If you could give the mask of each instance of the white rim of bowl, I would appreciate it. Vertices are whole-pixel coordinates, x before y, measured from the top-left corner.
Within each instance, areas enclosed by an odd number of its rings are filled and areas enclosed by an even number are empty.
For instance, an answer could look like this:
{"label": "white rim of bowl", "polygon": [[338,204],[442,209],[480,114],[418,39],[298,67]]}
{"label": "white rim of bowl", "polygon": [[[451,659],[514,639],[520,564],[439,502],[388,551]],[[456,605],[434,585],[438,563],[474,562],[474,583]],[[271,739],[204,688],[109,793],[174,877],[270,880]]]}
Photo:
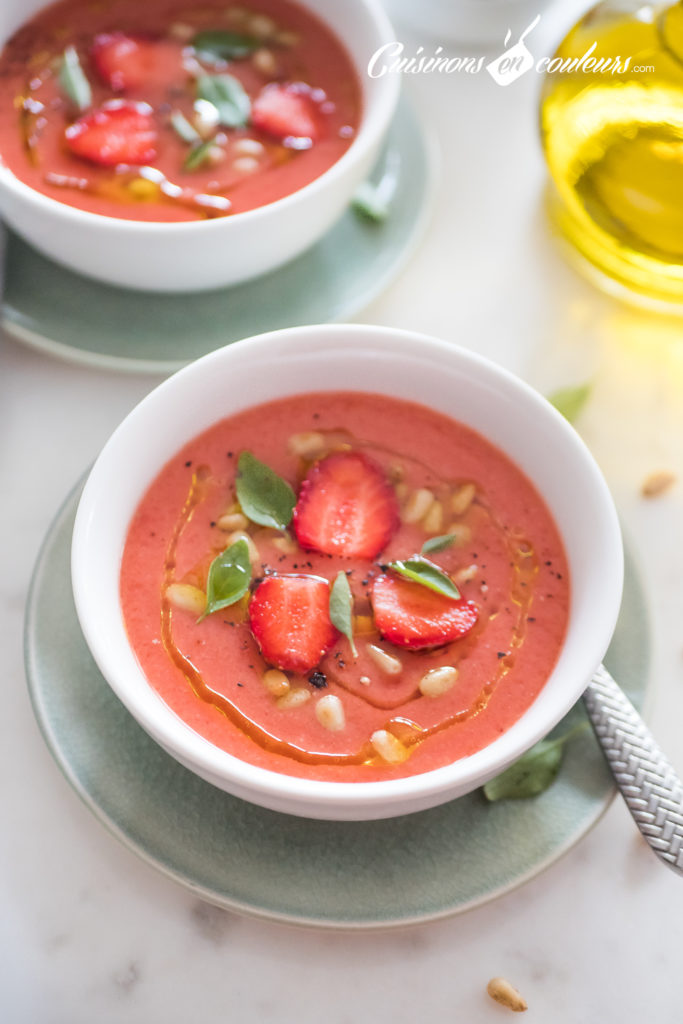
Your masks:
{"label": "white rim of bowl", "polygon": [[[315,179],[293,192],[272,202],[233,215],[205,220],[176,222],[140,221],[82,210],[37,191],[25,183],[0,161],[0,181],[24,199],[35,204],[39,212],[50,213],[69,219],[79,226],[95,226],[105,220],[109,229],[131,234],[139,232],[169,234],[174,231],[185,232],[200,229],[204,233],[217,230],[226,224],[239,220],[240,224],[254,221],[266,215],[275,208],[282,209],[299,201],[301,197],[313,194],[344,173],[348,164],[362,160],[367,152],[386,131],[396,110],[400,91],[399,75],[385,75],[380,79],[372,79],[376,97],[368,111],[364,71],[348,53],[361,82],[364,102],[359,131],[349,147],[337,161]],[[374,42],[389,41],[393,38],[393,30],[387,14],[378,0],[357,0],[369,13],[376,36]],[[304,6],[310,6],[309,0],[296,0]],[[334,33],[345,47],[344,40]]]}
{"label": "white rim of bowl", "polygon": [[[581,694],[608,647],[618,617],[623,581],[623,553],[619,521],[609,489],[589,449],[570,425],[537,391],[501,366],[465,348],[417,332],[358,324],[332,324],[283,329],[243,340],[208,354],[173,375],[148,394],[125,418],[106,443],[92,469],[82,493],[76,517],[72,553],[72,576],[77,613],[89,648],[110,686],[142,725],[166,749],[205,778],[227,778],[225,789],[265,806],[297,804],[291,813],[316,815],[316,807],[324,803],[337,812],[325,816],[343,818],[347,810],[360,817],[389,817],[395,804],[432,806],[440,801],[441,795],[455,789],[464,792],[485,782],[539,740],[570,710]],[[608,579],[600,581],[603,588],[594,618],[600,623],[591,649],[581,648],[575,689],[568,687],[564,702],[558,701],[552,720],[546,720],[521,739],[517,727],[537,701],[497,740],[471,755],[439,768],[398,779],[374,782],[330,782],[287,775],[249,764],[215,746],[187,726],[161,699],[138,666],[139,679],[145,687],[133,694],[126,673],[112,672],[107,659],[107,639],[96,616],[91,616],[86,597],[88,586],[87,532],[94,518],[108,459],[131,432],[135,438],[136,422],[169,393],[184,391],[184,381],[196,374],[202,376],[211,364],[242,358],[245,352],[265,351],[269,356],[293,354],[286,349],[307,339],[314,341],[313,348],[296,354],[310,357],[327,334],[327,352],[335,340],[348,355],[350,338],[365,351],[370,343],[395,359],[428,352],[436,364],[444,359],[471,369],[501,392],[520,399],[554,425],[558,437],[580,457],[594,496],[598,518],[593,522],[602,540],[604,555],[613,571]],[[134,501],[136,507],[151,480],[151,476]],[[129,526],[127,522],[123,531],[122,546]],[[365,813],[376,805],[378,814]],[[480,762],[488,762],[484,775]]]}

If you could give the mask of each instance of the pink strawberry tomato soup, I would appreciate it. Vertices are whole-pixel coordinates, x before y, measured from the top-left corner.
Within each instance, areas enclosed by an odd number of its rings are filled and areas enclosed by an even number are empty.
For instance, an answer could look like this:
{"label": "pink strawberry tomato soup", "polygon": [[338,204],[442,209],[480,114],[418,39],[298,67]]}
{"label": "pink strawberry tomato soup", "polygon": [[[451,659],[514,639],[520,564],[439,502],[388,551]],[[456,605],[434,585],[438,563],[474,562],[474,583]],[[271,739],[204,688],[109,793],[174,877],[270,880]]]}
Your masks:
{"label": "pink strawberry tomato soup", "polygon": [[232,215],[281,199],[319,177],[342,156],[354,139],[361,116],[360,82],[343,45],[315,15],[289,0],[248,0],[238,3],[210,0],[198,5],[186,0],[108,0],[107,4],[62,0],[43,9],[8,41],[0,57],[0,159],[21,181],[50,197],[83,210],[119,218],[149,221],[185,221]]}
{"label": "pink strawberry tomato soup", "polygon": [[[186,723],[217,746],[250,763],[287,774],[317,779],[364,782],[417,774],[445,765],[488,745],[515,722],[539,694],[557,659],[567,627],[570,582],[562,542],[545,504],[528,480],[506,456],[466,426],[422,406],[383,396],[358,393],[303,394],[252,408],[218,423],[187,444],[162,470],[143,498],[130,525],[121,566],[121,601],[130,641],[150,684]],[[278,487],[291,488],[290,521],[285,531],[253,522],[250,502],[241,508],[236,494],[252,467],[277,475]],[[242,596],[213,612],[206,605],[215,562],[241,549],[246,576]]]}

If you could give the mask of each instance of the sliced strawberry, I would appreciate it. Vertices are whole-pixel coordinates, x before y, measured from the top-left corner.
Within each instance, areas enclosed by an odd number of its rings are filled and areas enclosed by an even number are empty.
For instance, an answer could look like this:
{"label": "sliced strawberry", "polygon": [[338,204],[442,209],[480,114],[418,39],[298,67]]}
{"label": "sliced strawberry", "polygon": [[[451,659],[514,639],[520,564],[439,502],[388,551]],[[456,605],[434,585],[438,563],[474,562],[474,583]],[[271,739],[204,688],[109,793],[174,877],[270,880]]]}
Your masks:
{"label": "sliced strawberry", "polygon": [[272,84],[266,86],[253,102],[251,112],[251,122],[254,127],[280,140],[290,139],[309,139],[312,143],[317,140],[321,132],[320,116],[317,104],[313,98],[311,88],[302,83],[291,83],[286,85]]}
{"label": "sliced strawberry", "polygon": [[329,612],[330,587],[327,581],[318,577],[302,575],[274,575],[266,577],[258,586],[249,603],[249,623],[265,661],[281,670],[303,673],[314,669],[336,641],[339,634],[331,622]]}
{"label": "sliced strawberry", "polygon": [[122,32],[101,33],[95,37],[91,52],[92,62],[99,76],[105,84],[115,91],[123,91],[138,88],[148,81],[155,62],[156,48],[153,42],[141,38],[129,36]]}
{"label": "sliced strawberry", "polygon": [[471,630],[478,618],[478,607],[470,600],[449,598],[412,581],[390,575],[380,575],[374,580],[371,597],[375,623],[381,635],[387,640],[403,648],[418,649],[439,646],[459,639]]}
{"label": "sliced strawberry", "polygon": [[107,166],[122,164],[140,165],[148,163],[155,159],[157,134],[152,118],[151,108],[146,104],[119,100],[109,102],[81,117],[67,128],[65,134],[66,143],[74,154],[91,162]]}
{"label": "sliced strawberry", "polygon": [[356,451],[333,453],[315,464],[302,484],[294,514],[294,528],[299,544],[305,549],[341,556],[372,559],[383,550],[399,523],[398,499],[381,466],[366,454]]}

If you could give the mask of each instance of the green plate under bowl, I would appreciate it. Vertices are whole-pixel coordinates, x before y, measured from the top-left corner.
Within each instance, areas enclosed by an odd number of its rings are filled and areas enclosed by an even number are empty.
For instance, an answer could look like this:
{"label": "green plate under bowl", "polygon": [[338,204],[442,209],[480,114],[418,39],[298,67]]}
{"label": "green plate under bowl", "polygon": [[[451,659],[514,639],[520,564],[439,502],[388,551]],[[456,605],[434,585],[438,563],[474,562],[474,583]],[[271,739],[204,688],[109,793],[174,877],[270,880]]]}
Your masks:
{"label": "green plate under bowl", "polygon": [[370,179],[389,179],[395,189],[388,218],[382,223],[371,222],[350,208],[321,241],[295,260],[272,273],[231,288],[178,295],[134,291],[104,285],[48,260],[11,232],[7,250],[5,294],[2,323],[7,331],[27,344],[68,360],[108,368],[138,372],[172,372],[206,353],[238,339],[274,329],[347,319],[368,304],[404,266],[426,224],[433,180],[434,150],[412,108],[402,100],[383,154]]}
{"label": "green plate under bowl", "polygon": [[[569,743],[559,777],[550,789],[535,799],[488,804],[479,791],[428,811],[376,822],[327,822],[294,817],[262,809],[229,795],[200,779],[171,758],[139,727],[101,676],[82,637],[69,587],[71,534],[80,488],[70,496],[49,531],[36,565],[28,602],[25,641],[27,675],[35,712],[48,746],[69,782],[97,817],[120,840],[149,863],[211,903],[240,912],[297,924],[342,928],[384,927],[425,921],[478,906],[523,883],[556,860],[588,831],[609,805],[615,791],[600,750],[588,727]],[[644,598],[632,563],[628,560],[624,603],[606,663],[634,702],[641,706],[648,677],[650,647]],[[580,703],[557,729],[565,730],[586,715]]]}

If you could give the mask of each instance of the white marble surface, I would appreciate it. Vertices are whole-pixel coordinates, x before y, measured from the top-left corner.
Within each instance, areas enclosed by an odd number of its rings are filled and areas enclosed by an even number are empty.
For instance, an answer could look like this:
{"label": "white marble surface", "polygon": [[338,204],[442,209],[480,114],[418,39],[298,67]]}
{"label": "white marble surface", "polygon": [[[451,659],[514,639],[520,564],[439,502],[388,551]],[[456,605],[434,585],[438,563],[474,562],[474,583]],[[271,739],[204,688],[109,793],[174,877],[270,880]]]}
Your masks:
{"label": "white marble surface", "polygon": [[[29,704],[22,665],[22,615],[32,564],[56,508],[121,418],[155,384],[155,378],[104,373],[58,362],[5,337],[0,343],[0,455],[2,560],[0,638],[4,666],[0,751],[3,823],[0,845],[0,1019],[6,1024],[72,1024],[294,1021],[302,1024],[430,1020],[492,1023],[509,1014],[486,997],[485,984],[496,973],[510,978],[528,998],[528,1021],[577,1024],[681,1020],[678,974],[683,936],[683,880],[659,864],[640,839],[620,799],[581,843],[547,871],[510,895],[461,916],[397,931],[364,934],[307,931],[250,919],[209,907],[141,861],[107,833],[73,793],[47,752]],[[650,725],[678,770],[683,768],[683,326],[636,313],[600,295],[566,266],[546,230],[539,199],[545,175],[536,132],[537,77],[531,74],[505,91],[483,75],[435,79],[415,76],[408,88],[441,141],[443,171],[429,233],[398,281],[357,319],[416,328],[460,342],[500,361],[543,390],[591,378],[593,396],[578,425],[608,479],[646,579],[656,640]],[[639,496],[642,478],[659,467],[677,472],[680,481],[666,496],[648,502]],[[535,53],[549,52],[553,27],[550,13],[534,42]]]}

